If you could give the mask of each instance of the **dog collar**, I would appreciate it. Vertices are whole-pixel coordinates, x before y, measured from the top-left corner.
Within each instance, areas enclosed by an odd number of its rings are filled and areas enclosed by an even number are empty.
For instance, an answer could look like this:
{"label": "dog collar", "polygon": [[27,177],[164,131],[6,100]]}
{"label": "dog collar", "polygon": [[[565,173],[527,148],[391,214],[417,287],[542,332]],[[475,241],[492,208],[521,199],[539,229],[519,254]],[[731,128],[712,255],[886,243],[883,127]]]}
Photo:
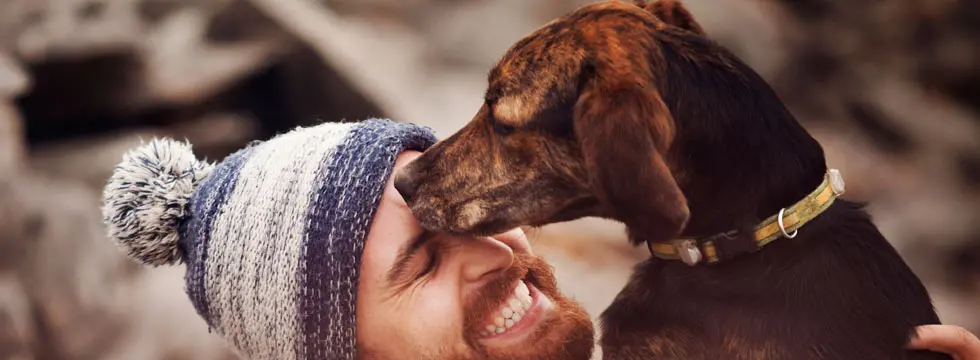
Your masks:
{"label": "dog collar", "polygon": [[[827,209],[845,190],[843,177],[837,169],[829,169],[822,182],[816,189],[803,199],[789,207],[781,209],[779,213],[768,218],[757,226],[754,231],[754,239],[757,246],[757,250],[777,239],[784,237],[792,239],[798,234],[798,229]],[[720,262],[716,241],[734,238],[736,230],[701,239],[691,238],[682,238],[667,242],[648,242],[649,249],[653,255],[661,259],[674,260],[680,260],[689,265],[694,266],[703,260],[710,264]]]}

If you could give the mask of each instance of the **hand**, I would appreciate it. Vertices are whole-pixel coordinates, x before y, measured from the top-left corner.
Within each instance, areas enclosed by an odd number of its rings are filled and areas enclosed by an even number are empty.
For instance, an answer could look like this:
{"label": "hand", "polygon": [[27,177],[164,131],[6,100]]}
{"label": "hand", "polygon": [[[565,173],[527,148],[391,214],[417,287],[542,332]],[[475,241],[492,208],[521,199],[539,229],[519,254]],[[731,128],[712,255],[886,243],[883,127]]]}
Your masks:
{"label": "hand", "polygon": [[924,325],[916,328],[916,334],[908,345],[908,349],[925,350],[949,354],[956,360],[980,360],[980,338],[961,327],[952,325]]}

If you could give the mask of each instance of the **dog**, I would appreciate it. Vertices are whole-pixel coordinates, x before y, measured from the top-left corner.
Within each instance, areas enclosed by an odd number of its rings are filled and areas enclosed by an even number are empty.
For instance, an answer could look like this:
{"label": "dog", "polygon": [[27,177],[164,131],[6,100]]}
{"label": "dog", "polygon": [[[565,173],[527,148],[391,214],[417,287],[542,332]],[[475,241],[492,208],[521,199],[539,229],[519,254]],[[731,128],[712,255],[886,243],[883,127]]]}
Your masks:
{"label": "dog", "polygon": [[669,1],[611,1],[591,3],[547,24],[514,44],[491,70],[484,103],[469,124],[427,151],[397,174],[394,183],[424,228],[456,234],[490,235],[520,226],[537,226],[587,217],[610,218],[625,223],[631,244],[647,244],[654,256],[637,266],[628,283],[601,317],[601,344],[605,359],[950,359],[947,355],[903,349],[916,325],[940,323],[927,290],[869,218],[861,204],[838,198],[844,190],[840,173],[828,168],[822,147],[795,119],[768,84],[744,62],[710,39],[681,2]]}

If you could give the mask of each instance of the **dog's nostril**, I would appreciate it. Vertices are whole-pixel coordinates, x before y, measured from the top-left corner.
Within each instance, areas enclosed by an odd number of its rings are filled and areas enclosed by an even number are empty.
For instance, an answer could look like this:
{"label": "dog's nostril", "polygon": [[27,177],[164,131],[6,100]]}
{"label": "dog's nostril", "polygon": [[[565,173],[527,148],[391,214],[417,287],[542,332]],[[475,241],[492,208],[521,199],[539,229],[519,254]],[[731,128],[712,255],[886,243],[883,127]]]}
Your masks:
{"label": "dog's nostril", "polygon": [[401,195],[405,200],[405,201],[410,203],[414,198],[416,194],[417,187],[413,177],[409,172],[403,171],[397,174],[394,180],[394,186]]}

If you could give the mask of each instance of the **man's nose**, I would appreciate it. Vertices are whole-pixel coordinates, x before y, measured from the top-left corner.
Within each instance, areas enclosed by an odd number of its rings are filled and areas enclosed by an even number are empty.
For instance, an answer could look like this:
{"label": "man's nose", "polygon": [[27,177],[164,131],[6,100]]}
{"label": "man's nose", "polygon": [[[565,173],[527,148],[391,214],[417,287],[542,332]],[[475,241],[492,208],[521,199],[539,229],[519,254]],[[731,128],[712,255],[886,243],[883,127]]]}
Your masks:
{"label": "man's nose", "polygon": [[513,250],[513,252],[527,254],[533,254],[526,232],[523,228],[516,228],[509,231],[499,234],[493,236],[493,238],[501,242],[502,242]]}
{"label": "man's nose", "polygon": [[514,260],[514,250],[507,244],[492,238],[486,237],[487,238],[466,239],[463,243],[465,247],[460,253],[463,258],[461,263],[463,267],[462,275],[464,279],[469,282],[478,282],[483,280],[488,277],[510,268],[513,264]]}
{"label": "man's nose", "polygon": [[397,173],[394,180],[394,187],[401,195],[407,203],[411,203],[415,198],[417,187],[416,177],[411,169],[407,166]]}

